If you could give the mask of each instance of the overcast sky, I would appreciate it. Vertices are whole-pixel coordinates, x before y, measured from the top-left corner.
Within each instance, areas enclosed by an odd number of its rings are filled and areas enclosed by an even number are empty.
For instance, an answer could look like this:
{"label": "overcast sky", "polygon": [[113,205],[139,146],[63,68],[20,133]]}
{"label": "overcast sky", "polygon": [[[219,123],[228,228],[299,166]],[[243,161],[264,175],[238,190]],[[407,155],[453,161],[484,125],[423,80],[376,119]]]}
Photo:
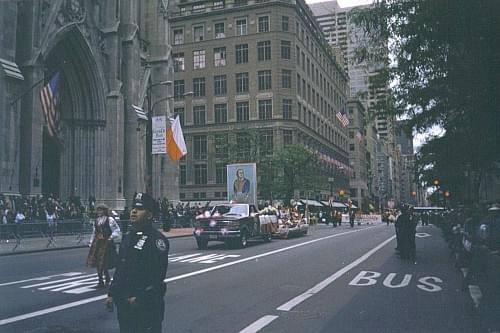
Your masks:
{"label": "overcast sky", "polygon": [[[373,0],[337,0],[338,3],[340,7],[349,7],[361,5],[368,4],[373,2]],[[327,0],[306,0],[306,3],[311,4],[311,3],[324,2],[329,1]]]}

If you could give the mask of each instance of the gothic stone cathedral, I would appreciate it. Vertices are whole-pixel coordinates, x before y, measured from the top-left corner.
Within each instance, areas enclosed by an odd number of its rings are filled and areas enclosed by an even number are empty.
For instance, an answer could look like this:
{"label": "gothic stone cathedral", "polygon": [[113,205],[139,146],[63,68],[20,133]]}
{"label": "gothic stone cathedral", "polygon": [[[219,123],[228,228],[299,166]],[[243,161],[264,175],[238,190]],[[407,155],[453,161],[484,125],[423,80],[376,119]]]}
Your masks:
{"label": "gothic stone cathedral", "polygon": [[[55,194],[64,199],[75,196],[85,199],[92,195],[98,200],[119,209],[124,207],[135,191],[148,191],[158,198],[178,199],[178,165],[170,161],[166,155],[152,155],[148,148],[148,122],[138,118],[132,104],[145,110],[153,109],[154,115],[168,115],[168,106],[153,108],[149,106],[168,98],[173,92],[168,80],[172,77],[166,7],[166,0],[35,0],[15,1],[0,1],[0,178],[0,193],[15,195]],[[49,135],[40,100],[40,92],[55,73],[60,73],[59,96],[57,107],[60,115],[59,142]]]}

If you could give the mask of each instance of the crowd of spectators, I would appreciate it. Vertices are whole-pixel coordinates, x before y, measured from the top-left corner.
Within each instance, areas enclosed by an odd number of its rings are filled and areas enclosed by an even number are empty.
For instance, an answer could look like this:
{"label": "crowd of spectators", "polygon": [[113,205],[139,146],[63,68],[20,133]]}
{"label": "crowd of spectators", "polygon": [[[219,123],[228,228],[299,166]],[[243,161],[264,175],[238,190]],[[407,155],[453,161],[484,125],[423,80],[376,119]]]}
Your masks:
{"label": "crowd of spectators", "polygon": [[[85,207],[82,203],[79,197],[72,197],[68,200],[64,201],[54,195],[39,195],[35,197],[19,196],[11,196],[0,193],[0,215],[2,224],[45,221],[52,219],[62,220],[63,219],[75,219],[82,218],[89,207]],[[92,203],[95,205],[95,198]]]}

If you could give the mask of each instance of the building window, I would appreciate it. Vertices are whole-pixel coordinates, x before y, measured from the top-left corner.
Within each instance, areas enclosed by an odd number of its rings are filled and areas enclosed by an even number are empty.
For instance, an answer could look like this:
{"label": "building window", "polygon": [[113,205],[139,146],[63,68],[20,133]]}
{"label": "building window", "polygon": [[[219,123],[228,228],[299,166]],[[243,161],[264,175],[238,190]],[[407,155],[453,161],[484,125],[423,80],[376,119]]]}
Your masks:
{"label": "building window", "polygon": [[292,71],[283,69],[282,72],[282,77],[281,81],[282,85],[282,88],[291,88],[291,81]]}
{"label": "building window", "polygon": [[205,9],[205,4],[196,4],[198,5],[193,5],[192,10],[193,13],[200,12],[204,11]]}
{"label": "building window", "polygon": [[214,94],[218,96],[227,94],[227,82],[226,75],[217,75],[219,76],[214,76]]}
{"label": "building window", "polygon": [[217,67],[225,66],[226,64],[226,49],[225,47],[221,47],[219,48],[215,48],[214,51],[214,66]]}
{"label": "building window", "polygon": [[271,70],[264,70],[262,71],[258,71],[258,89],[261,90],[267,90],[271,89]]}
{"label": "building window", "polygon": [[[224,1],[214,1],[213,4],[213,9],[220,9],[224,8],[225,4],[224,5]],[[223,38],[224,37],[220,37],[218,38]],[[219,37],[215,37],[217,38]]]}
{"label": "building window", "polygon": [[237,121],[239,122],[248,121],[249,119],[249,103],[247,102],[237,102],[236,105],[236,111]]}
{"label": "building window", "polygon": [[216,104],[214,105],[215,119],[215,123],[219,124],[223,123],[227,123],[227,105],[225,104]]}
{"label": "building window", "polygon": [[221,163],[216,163],[216,184],[225,184],[227,181],[227,169],[225,164]]}
{"label": "building window", "polygon": [[357,197],[357,189],[355,188],[350,188],[350,197]]}
{"label": "building window", "polygon": [[297,65],[300,65],[300,49],[297,45],[296,47],[296,61]]}
{"label": "building window", "polygon": [[283,142],[285,146],[288,145],[292,145],[293,143],[293,134],[292,130],[283,130]]}
{"label": "building window", "polygon": [[180,185],[186,185],[186,165],[180,165],[180,180],[179,178]]}
{"label": "building window", "polygon": [[269,32],[269,17],[267,16],[263,16],[258,18],[258,29],[259,33],[268,32]]}
{"label": "building window", "polygon": [[236,45],[235,50],[236,48],[236,64],[248,63],[248,44],[239,44],[241,45]]}
{"label": "building window", "polygon": [[249,91],[249,76],[247,72],[243,73],[237,73],[236,76],[236,92],[239,93],[245,93]]}
{"label": "building window", "polygon": [[195,50],[197,51],[193,51],[193,68],[196,69],[201,69],[205,68],[206,63],[205,62],[205,50]]}
{"label": "building window", "polygon": [[349,137],[350,139],[354,139],[354,132],[353,131],[349,131]]}
{"label": "building window", "polygon": [[270,100],[259,100],[258,103],[259,118],[260,120],[271,119],[272,117],[272,100],[268,99]]}
{"label": "building window", "polygon": [[272,155],[273,151],[273,131],[271,130],[267,130],[265,131],[261,131],[259,134],[259,144],[260,154],[263,155]]}
{"label": "building window", "polygon": [[185,125],[185,121],[184,108],[182,107],[176,107],[178,108],[174,108],[174,116],[179,116],[179,121],[181,126],[183,126]]}
{"label": "building window", "polygon": [[240,36],[247,35],[248,31],[247,30],[247,20],[246,18],[236,19],[236,36]]}
{"label": "building window", "polygon": [[242,159],[248,159],[251,155],[251,147],[252,147],[250,135],[247,133],[238,133],[236,136],[237,154],[237,158]]}
{"label": "building window", "polygon": [[271,42],[269,41],[260,41],[262,42],[257,42],[258,60],[261,61],[270,60],[271,58]]}
{"label": "building window", "polygon": [[207,139],[206,135],[197,135],[193,136],[193,141],[194,159],[198,160],[207,158]]}
{"label": "building window", "polygon": [[218,158],[227,158],[228,154],[228,135],[226,134],[217,134],[219,135],[215,135],[215,157]]}
{"label": "building window", "polygon": [[[221,38],[225,38],[225,23],[221,22],[217,23],[216,22],[214,26],[214,30],[215,38],[217,39]],[[215,6],[215,3],[214,4]]]}
{"label": "building window", "polygon": [[200,106],[193,106],[193,111],[194,125],[204,125],[206,122],[206,110],[204,105]]}
{"label": "building window", "polygon": [[291,42],[289,41],[283,41],[282,39],[281,44],[281,58],[284,59],[290,60],[291,58]]}
{"label": "building window", "polygon": [[195,184],[207,184],[207,165],[205,164],[199,164],[194,166],[195,174]]}
{"label": "building window", "polygon": [[184,98],[185,86],[184,80],[175,80],[174,83],[174,99],[182,99]]}
{"label": "building window", "polygon": [[355,145],[354,144],[350,144],[349,147],[349,151],[355,151]]}
{"label": "building window", "polygon": [[284,31],[288,32],[289,30],[289,17],[287,16],[282,16],[282,31]]}
{"label": "building window", "polygon": [[193,88],[194,96],[196,97],[200,97],[205,96],[205,78],[194,78],[193,81]]}
{"label": "building window", "polygon": [[283,119],[292,119],[292,100],[290,99],[283,99],[283,106],[282,104],[283,110]]}
{"label": "building window", "polygon": [[174,45],[179,45],[184,43],[184,34],[183,29],[174,29]]}
{"label": "building window", "polygon": [[174,72],[180,72],[185,70],[185,62],[184,53],[176,53],[178,54],[173,54],[174,66]]}
{"label": "building window", "polygon": [[193,34],[194,42],[199,42],[204,40],[204,27],[202,26],[195,26],[193,29]]}

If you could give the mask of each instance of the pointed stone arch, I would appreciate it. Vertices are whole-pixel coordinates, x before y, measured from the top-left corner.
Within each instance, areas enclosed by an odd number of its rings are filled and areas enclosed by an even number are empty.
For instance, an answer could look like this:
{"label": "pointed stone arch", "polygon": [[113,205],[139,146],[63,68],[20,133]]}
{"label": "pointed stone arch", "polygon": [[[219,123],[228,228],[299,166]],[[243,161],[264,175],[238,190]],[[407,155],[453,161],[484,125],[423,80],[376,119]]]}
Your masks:
{"label": "pointed stone arch", "polygon": [[62,28],[52,37],[41,51],[40,59],[45,65],[45,73],[46,82],[56,71],[61,73],[59,110],[61,118],[60,131],[60,136],[63,146],[57,148],[45,134],[43,148],[44,153],[43,162],[45,166],[42,170],[47,170],[51,163],[55,163],[56,172],[44,173],[42,181],[46,186],[41,188],[46,192],[54,183],[58,185],[57,193],[62,197],[67,198],[74,195],[85,199],[90,195],[103,198],[102,189],[97,185],[103,183],[101,178],[105,174],[104,170],[108,136],[106,129],[106,107],[104,81],[101,76],[93,49],[77,24],[71,24]]}

